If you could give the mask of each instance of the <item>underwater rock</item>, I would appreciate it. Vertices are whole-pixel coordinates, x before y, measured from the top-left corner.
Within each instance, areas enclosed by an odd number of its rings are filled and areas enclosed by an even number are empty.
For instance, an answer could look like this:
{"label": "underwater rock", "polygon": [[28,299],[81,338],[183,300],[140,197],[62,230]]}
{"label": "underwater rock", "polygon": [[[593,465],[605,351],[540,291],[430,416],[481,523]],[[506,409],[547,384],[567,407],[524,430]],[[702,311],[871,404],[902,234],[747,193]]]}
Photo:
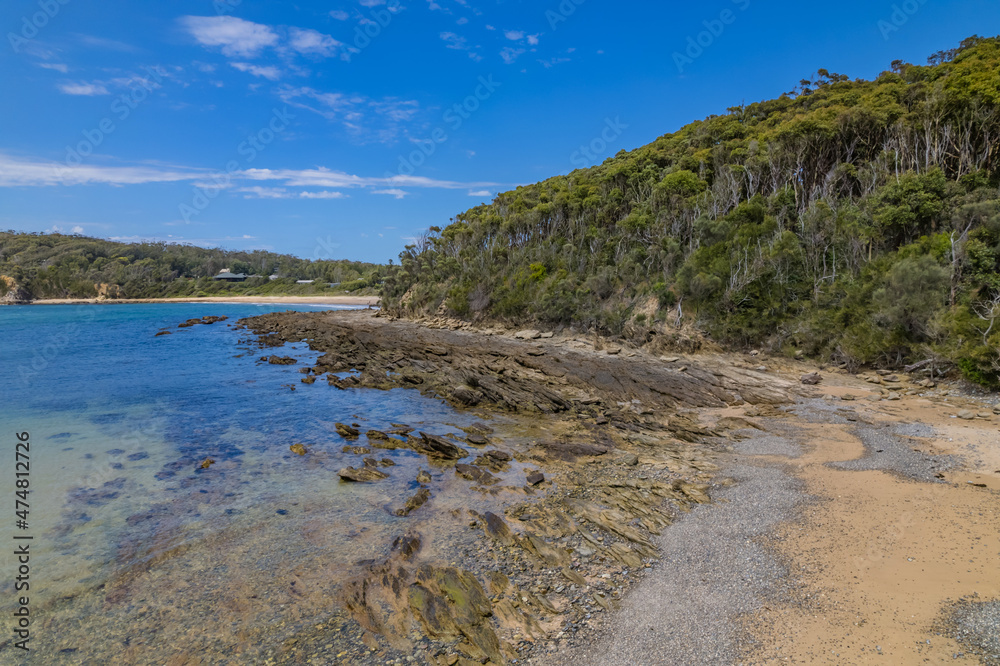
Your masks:
{"label": "underwater rock", "polygon": [[414,495],[407,499],[404,506],[393,511],[393,514],[400,517],[407,516],[413,511],[425,504],[430,498],[430,491],[426,488],[420,488]]}
{"label": "underwater rock", "polygon": [[493,485],[499,482],[497,478],[488,472],[473,465],[459,463],[456,466],[456,474],[467,480],[484,485]]}
{"label": "underwater rock", "polygon": [[431,483],[432,478],[428,471],[420,470],[416,477],[416,482],[423,484],[427,484]]}
{"label": "underwater rock", "polygon": [[154,337],[158,337],[167,335],[171,335],[173,333],[170,331],[160,331],[154,335]]}
{"label": "underwater rock", "polygon": [[371,453],[371,449],[361,446],[345,446],[341,449],[343,453],[348,453],[358,455],[366,455]]}
{"label": "underwater rock", "polygon": [[209,457],[207,457],[200,463],[199,468],[202,469],[208,469],[211,465],[215,463],[215,460]]}
{"label": "underwater rock", "polygon": [[384,479],[389,477],[389,475],[373,467],[366,466],[362,468],[355,468],[349,467],[342,469],[337,473],[340,478],[345,481],[360,483],[368,483]]}
{"label": "underwater rock", "polygon": [[419,433],[423,443],[419,451],[429,456],[449,460],[458,460],[466,457],[470,454],[460,447],[440,437],[422,432]]}
{"label": "underwater rock", "polygon": [[360,432],[355,428],[339,422],[338,421],[335,425],[336,432],[346,439],[352,440],[356,439],[360,436]]}
{"label": "underwater rock", "polygon": [[294,453],[298,454],[299,456],[303,456],[307,453],[307,449],[303,444],[299,443],[295,443],[290,446],[290,450]]}

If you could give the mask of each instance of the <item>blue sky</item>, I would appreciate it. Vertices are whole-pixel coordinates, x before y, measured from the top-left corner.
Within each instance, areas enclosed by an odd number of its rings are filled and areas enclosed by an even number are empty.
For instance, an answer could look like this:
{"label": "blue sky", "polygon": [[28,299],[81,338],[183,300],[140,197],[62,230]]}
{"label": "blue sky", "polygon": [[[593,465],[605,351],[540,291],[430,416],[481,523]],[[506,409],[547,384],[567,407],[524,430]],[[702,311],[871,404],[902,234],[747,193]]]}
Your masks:
{"label": "blue sky", "polygon": [[55,230],[123,240],[154,239],[242,249],[263,248],[305,257],[388,261],[419,233],[507,189],[595,163],[730,106],[777,96],[820,69],[871,79],[897,58],[917,63],[972,34],[1000,34],[1000,4],[987,0],[809,3],[745,0],[622,3],[603,0],[365,0],[280,2],[256,0],[101,0],[7,0],[0,52],[0,228],[33,231]]}

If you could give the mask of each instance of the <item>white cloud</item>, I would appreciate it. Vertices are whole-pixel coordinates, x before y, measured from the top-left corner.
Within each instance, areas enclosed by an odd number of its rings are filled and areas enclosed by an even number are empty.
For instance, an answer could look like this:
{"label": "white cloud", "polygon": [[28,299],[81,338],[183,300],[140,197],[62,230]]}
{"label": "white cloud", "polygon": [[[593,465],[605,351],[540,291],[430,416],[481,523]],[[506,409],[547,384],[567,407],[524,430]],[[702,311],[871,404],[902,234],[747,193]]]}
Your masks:
{"label": "white cloud", "polygon": [[[451,190],[474,190],[497,187],[499,183],[485,182],[464,182],[434,179],[418,176],[364,177],[323,167],[307,169],[269,169],[257,168],[233,172],[229,178],[236,184],[247,183],[242,187],[235,188],[234,192],[253,195],[257,198],[332,199],[345,197],[344,193],[329,190],[370,189],[377,193],[398,195],[402,188],[446,189]],[[210,170],[184,167],[161,168],[150,166],[115,166],[83,165],[71,167],[59,163],[15,158],[0,153],[0,187],[32,187],[90,185],[105,185],[120,186],[155,183],[189,183],[194,186],[216,182],[209,178],[213,175]],[[303,191],[288,188],[308,188]]]}
{"label": "white cloud", "polygon": [[81,226],[77,225],[78,226],[75,226],[71,229],[72,233],[77,234],[83,234],[84,230]]}
{"label": "white cloud", "polygon": [[519,56],[525,53],[525,49],[506,47],[499,53],[506,64],[511,64],[515,63]]}
{"label": "white cloud", "polygon": [[37,63],[40,67],[53,70],[58,71],[64,74],[68,73],[68,66],[64,64],[54,63]]}
{"label": "white cloud", "polygon": [[504,34],[507,39],[513,41],[519,41],[525,38],[525,31],[519,31],[507,30]]}
{"label": "white cloud", "polygon": [[365,7],[376,7],[385,4],[387,0],[360,0],[360,4]]}
{"label": "white cloud", "polygon": [[460,17],[456,22],[457,25],[465,25],[469,23],[469,19],[465,17]]}
{"label": "white cloud", "polygon": [[88,96],[105,95],[110,94],[106,87],[102,84],[98,83],[76,82],[78,83],[64,83],[58,85],[59,90],[66,94],[73,95]]}
{"label": "white cloud", "polygon": [[376,194],[389,195],[394,196],[397,200],[405,198],[409,193],[403,190],[396,188],[391,189],[387,189],[375,190],[371,193]]}
{"label": "white cloud", "polygon": [[132,53],[140,51],[139,49],[129,44],[114,40],[90,35],[80,34],[76,35],[80,42],[88,46],[109,50]]}
{"label": "white cloud", "polygon": [[291,106],[308,110],[318,114],[330,121],[341,123],[346,130],[361,140],[370,140],[388,143],[394,141],[403,130],[403,125],[410,120],[419,110],[419,103],[414,100],[406,100],[390,97],[375,100],[362,95],[336,92],[323,92],[307,86],[297,87],[287,85],[279,88],[278,94],[282,101]]}
{"label": "white cloud", "polygon": [[268,26],[229,16],[200,17],[196,16],[184,16],[178,20],[192,37],[203,46],[220,48],[223,54],[230,56],[255,57],[265,48],[277,45],[278,35]]}
{"label": "white cloud", "polygon": [[258,66],[242,62],[231,62],[231,66],[240,71],[252,74],[253,76],[267,79],[273,81],[279,80],[281,76],[281,72],[277,67],[271,66]]}
{"label": "white cloud", "polygon": [[314,30],[293,27],[289,29],[290,38],[289,43],[292,49],[304,55],[330,57],[334,56],[343,44],[332,37]]}
{"label": "white cloud", "polygon": [[329,13],[331,17],[337,20],[341,21],[345,21],[349,19],[349,15],[346,11],[340,10],[334,10]]}
{"label": "white cloud", "polygon": [[478,190],[476,191],[469,191],[467,195],[474,197],[491,197],[492,195],[489,190]]}

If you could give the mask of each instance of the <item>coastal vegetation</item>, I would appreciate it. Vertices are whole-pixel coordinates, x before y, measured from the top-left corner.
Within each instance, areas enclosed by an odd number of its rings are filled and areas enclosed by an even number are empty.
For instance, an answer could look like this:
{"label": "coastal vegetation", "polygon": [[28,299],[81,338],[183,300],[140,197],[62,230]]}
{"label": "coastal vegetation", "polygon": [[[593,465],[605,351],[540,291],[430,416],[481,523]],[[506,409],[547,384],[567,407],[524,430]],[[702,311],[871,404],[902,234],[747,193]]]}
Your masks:
{"label": "coastal vegetation", "polygon": [[[123,243],[75,235],[18,233],[0,231],[0,283],[0,299],[10,290],[18,289],[27,298],[151,298],[226,295],[327,295],[346,292],[366,294],[375,292],[388,267],[369,263],[341,260],[312,261],[261,250],[246,252],[153,242]],[[244,282],[228,282],[212,279],[223,269],[252,276]],[[301,280],[312,280],[312,284],[297,284]]]}
{"label": "coastal vegetation", "polygon": [[872,81],[822,70],[780,98],[734,107],[595,166],[498,195],[494,201],[467,211],[408,246],[383,286],[383,305],[397,315],[443,313],[467,319],[569,325],[610,334],[642,337],[691,323],[721,344],[811,355],[853,368],[866,364],[894,367],[931,358],[936,366],[955,368],[980,385],[1000,386],[1000,38],[971,37],[954,49],[933,54],[925,66],[898,61]]}

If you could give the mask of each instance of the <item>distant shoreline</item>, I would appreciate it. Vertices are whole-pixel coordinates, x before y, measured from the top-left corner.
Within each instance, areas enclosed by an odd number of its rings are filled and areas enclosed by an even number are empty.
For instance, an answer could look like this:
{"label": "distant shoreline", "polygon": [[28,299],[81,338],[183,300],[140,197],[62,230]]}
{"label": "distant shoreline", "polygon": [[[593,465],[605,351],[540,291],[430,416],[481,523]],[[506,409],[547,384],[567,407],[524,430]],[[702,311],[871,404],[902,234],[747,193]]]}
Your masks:
{"label": "distant shoreline", "polygon": [[376,296],[232,296],[226,297],[215,296],[211,297],[189,298],[114,299],[41,299],[32,301],[27,305],[74,305],[97,304],[101,305],[132,304],[182,303],[257,303],[303,305],[348,305],[373,306],[378,305],[380,298]]}

